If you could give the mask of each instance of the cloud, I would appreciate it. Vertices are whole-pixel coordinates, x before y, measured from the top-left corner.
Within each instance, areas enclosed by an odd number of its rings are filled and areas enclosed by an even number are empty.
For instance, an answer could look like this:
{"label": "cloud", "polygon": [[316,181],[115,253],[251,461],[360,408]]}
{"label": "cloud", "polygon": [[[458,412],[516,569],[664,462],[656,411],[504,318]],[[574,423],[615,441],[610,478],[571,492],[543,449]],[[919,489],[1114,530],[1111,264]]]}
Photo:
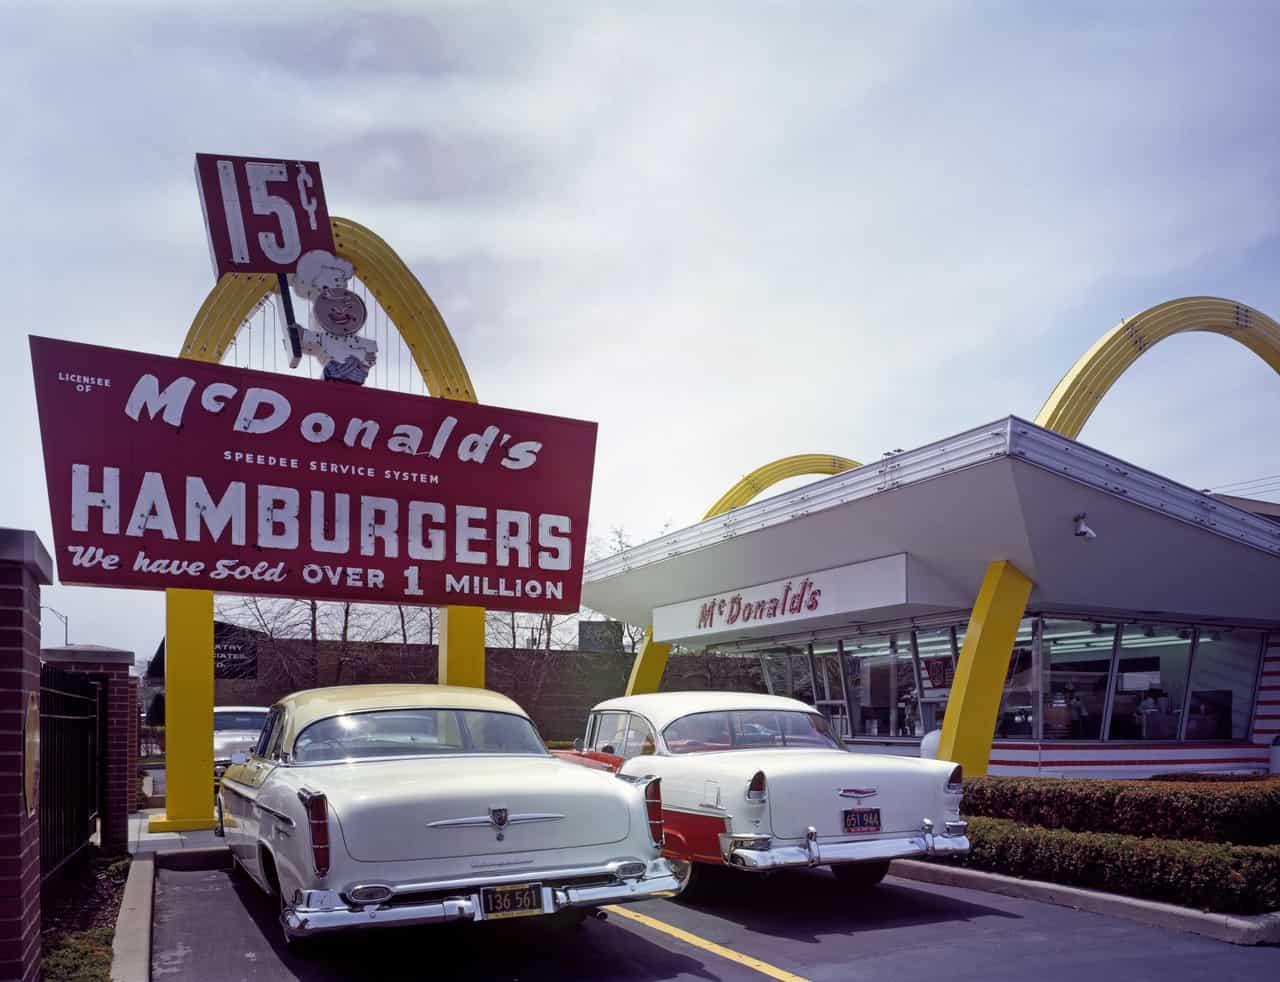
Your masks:
{"label": "cloud", "polygon": [[[195,150],[291,155],[321,160],[331,209],[374,228],[405,257],[445,313],[483,400],[601,421],[593,513],[596,535],[621,525],[637,538],[692,521],[738,476],[779,455],[829,451],[868,460],[1012,412],[1031,417],[1073,359],[1120,318],[1175,295],[1219,292],[1280,314],[1275,276],[1280,131],[1271,124],[1280,74],[1270,49],[1278,15],[1264,6],[1087,6],[803,4],[448,4],[364,4],[316,19],[304,5],[222,5],[198,14],[156,3],[13,13],[14,54],[0,68],[0,103],[12,136],[0,201],[11,221],[17,305],[37,332],[173,352],[211,280],[190,164]],[[1221,338],[1169,341],[1114,390],[1083,438],[1198,484],[1270,472],[1258,462],[1260,431],[1238,421],[1280,417],[1277,379]],[[40,482],[0,490],[3,514],[46,528]],[[5,368],[2,406],[14,420],[31,418],[30,383],[21,357]],[[17,440],[24,465],[38,461],[33,433]]]}

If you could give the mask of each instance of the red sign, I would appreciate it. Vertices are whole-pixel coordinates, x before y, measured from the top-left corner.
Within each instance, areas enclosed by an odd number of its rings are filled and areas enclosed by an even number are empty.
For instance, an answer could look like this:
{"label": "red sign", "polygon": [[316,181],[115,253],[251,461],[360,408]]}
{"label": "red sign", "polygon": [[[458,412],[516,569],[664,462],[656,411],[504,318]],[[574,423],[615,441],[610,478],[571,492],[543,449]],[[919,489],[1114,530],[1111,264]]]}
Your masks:
{"label": "red sign", "polygon": [[252,273],[292,273],[301,254],[320,248],[331,253],[335,250],[319,167],[317,162],[258,159],[224,155],[196,154],[196,175],[216,277],[229,272]]}
{"label": "red sign", "polygon": [[535,612],[573,612],[578,610],[597,425],[589,422],[33,337],[31,348],[59,575],[62,582],[145,589],[184,588],[362,602],[471,605]]}

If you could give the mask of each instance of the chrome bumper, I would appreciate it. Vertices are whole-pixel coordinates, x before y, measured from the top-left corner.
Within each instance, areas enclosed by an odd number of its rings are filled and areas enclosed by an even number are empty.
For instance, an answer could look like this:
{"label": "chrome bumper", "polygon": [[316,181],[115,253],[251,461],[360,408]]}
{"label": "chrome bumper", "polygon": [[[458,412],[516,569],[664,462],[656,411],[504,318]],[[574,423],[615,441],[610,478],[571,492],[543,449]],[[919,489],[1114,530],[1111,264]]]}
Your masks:
{"label": "chrome bumper", "polygon": [[908,836],[834,841],[821,841],[812,826],[807,829],[805,838],[798,844],[769,842],[768,848],[752,848],[763,844],[761,836],[735,836],[724,834],[720,836],[721,855],[727,864],[747,870],[762,871],[790,867],[804,867],[928,856],[963,855],[969,851],[970,843],[966,835],[967,823],[959,820],[946,822],[944,832],[936,834],[932,822],[926,819],[919,832]]}
{"label": "chrome bumper", "polygon": [[[345,903],[337,891],[327,890],[295,891],[294,905],[286,906],[281,914],[281,921],[289,937],[302,938],[330,932],[357,928],[426,925],[466,920],[484,921],[479,884],[455,896],[436,902],[390,906],[375,904],[361,906]],[[649,861],[645,875],[637,879],[620,879],[612,883],[582,886],[558,886],[553,883],[543,883],[543,915],[567,909],[632,902],[675,891],[679,885],[665,858]],[[527,878],[537,881],[540,876],[531,872]],[[555,873],[545,877],[554,880]]]}

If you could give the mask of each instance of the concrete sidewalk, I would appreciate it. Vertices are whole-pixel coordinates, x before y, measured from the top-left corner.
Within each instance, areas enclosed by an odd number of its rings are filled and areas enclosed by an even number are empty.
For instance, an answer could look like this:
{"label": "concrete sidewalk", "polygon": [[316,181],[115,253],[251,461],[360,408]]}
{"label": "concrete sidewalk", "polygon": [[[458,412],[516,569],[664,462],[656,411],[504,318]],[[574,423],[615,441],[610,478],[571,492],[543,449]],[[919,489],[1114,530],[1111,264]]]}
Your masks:
{"label": "concrete sidewalk", "polygon": [[163,850],[198,849],[214,848],[224,846],[224,840],[215,836],[211,829],[185,832],[171,832],[153,833],[148,830],[148,823],[151,816],[164,814],[164,809],[142,809],[129,817],[129,834],[128,851],[133,854],[152,853]]}

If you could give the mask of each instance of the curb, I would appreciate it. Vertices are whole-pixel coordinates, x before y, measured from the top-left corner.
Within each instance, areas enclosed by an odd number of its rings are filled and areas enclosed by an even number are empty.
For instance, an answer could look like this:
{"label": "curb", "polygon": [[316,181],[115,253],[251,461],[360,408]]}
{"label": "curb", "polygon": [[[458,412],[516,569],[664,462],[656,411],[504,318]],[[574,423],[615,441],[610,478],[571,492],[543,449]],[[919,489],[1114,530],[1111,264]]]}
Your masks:
{"label": "curb", "polygon": [[1245,915],[1204,912],[1175,905],[969,869],[911,860],[896,860],[891,863],[890,874],[902,878],[941,885],[973,889],[1019,899],[1025,899],[1071,907],[1084,911],[1129,919],[1165,929],[1198,934],[1237,945],[1280,945],[1280,913]]}
{"label": "curb", "polygon": [[150,982],[151,932],[153,907],[154,868],[153,855],[135,855],[131,862],[112,943],[111,982]]}
{"label": "curb", "polygon": [[226,846],[215,846],[198,848],[163,850],[153,853],[156,866],[161,869],[180,871],[191,871],[231,869],[232,865],[230,848]]}

